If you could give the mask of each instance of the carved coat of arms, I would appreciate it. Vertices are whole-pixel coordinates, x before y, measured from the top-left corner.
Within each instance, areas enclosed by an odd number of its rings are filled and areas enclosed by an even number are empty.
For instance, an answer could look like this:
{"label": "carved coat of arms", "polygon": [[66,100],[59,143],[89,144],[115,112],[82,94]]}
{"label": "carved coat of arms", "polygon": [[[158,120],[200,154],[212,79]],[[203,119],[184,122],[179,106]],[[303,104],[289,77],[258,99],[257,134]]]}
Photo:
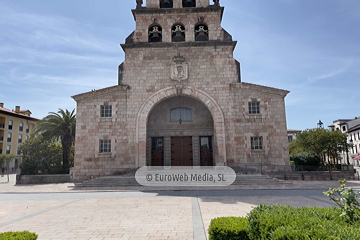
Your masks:
{"label": "carved coat of arms", "polygon": [[173,58],[173,62],[174,62],[171,66],[171,79],[175,81],[178,81],[181,85],[181,82],[188,79],[188,65],[185,61],[184,57],[179,54]]}

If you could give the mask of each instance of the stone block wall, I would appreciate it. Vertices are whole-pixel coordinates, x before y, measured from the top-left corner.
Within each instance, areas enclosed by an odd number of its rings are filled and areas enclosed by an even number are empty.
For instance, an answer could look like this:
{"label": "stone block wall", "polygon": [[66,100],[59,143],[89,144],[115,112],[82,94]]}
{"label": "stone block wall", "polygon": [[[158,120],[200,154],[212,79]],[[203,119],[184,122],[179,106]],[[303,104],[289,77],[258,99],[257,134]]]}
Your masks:
{"label": "stone block wall", "polygon": [[148,42],[148,35],[149,27],[154,24],[159,24],[162,28],[162,42],[171,42],[171,30],[174,24],[180,23],[184,25],[185,29],[185,41],[188,42],[195,41],[195,26],[198,22],[199,16],[204,18],[204,23],[208,26],[209,34],[209,40],[224,40],[224,35],[223,30],[220,24],[222,15],[222,9],[216,8],[210,8],[203,12],[198,12],[194,14],[189,15],[190,9],[185,9],[180,13],[176,12],[172,13],[164,13],[160,12],[152,14],[148,14],[145,12],[135,12],[136,24],[136,29],[134,33],[134,42]]}
{"label": "stone block wall", "polygon": [[[146,0],[146,7],[149,8],[160,8],[160,0]],[[209,6],[209,0],[196,0],[196,7],[205,7]],[[173,0],[173,8],[182,8],[182,0]]]}

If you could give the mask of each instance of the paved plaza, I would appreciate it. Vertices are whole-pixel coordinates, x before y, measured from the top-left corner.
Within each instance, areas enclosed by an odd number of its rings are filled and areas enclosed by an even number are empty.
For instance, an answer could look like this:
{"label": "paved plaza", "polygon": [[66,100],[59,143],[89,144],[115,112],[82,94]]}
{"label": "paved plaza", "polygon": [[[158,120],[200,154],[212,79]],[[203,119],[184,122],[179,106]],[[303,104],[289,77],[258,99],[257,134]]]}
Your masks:
{"label": "paved plaza", "polygon": [[[206,239],[207,230],[211,219],[224,216],[245,216],[252,208],[260,203],[272,203],[285,204],[293,206],[317,206],[324,207],[333,205],[323,193],[326,189],[326,184],[337,186],[338,182],[313,182],[313,188],[319,189],[306,189],[309,182],[305,183],[301,190],[300,183],[293,184],[297,189],[257,189],[253,190],[245,189],[222,190],[184,191],[94,191],[76,190],[68,187],[72,184],[53,184],[30,186],[14,186],[11,182],[7,183],[2,180],[0,184],[0,232],[11,231],[20,231],[27,230],[39,234],[39,240],[52,239],[170,239]],[[360,184],[352,180],[349,184],[360,189]]]}

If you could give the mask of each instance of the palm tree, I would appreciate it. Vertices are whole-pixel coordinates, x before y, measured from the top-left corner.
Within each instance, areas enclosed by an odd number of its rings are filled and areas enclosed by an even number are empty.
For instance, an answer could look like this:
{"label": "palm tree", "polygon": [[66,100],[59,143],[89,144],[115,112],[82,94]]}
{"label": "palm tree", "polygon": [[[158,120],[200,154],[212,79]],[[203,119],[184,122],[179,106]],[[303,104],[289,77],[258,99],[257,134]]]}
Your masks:
{"label": "palm tree", "polygon": [[35,134],[41,134],[45,140],[54,141],[60,141],[62,144],[63,168],[68,169],[69,167],[69,161],[71,148],[75,138],[75,132],[76,122],[75,109],[70,112],[67,109],[66,111],[59,109],[58,113],[51,112],[45,117],[36,124],[35,130]]}

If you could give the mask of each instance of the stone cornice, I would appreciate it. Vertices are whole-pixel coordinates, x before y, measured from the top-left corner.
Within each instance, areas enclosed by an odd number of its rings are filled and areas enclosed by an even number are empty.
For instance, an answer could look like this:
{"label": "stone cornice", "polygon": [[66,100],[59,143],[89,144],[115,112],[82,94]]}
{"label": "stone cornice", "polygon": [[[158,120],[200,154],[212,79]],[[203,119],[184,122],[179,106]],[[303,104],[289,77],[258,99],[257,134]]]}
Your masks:
{"label": "stone cornice", "polygon": [[254,91],[271,94],[278,95],[283,96],[281,97],[286,97],[286,96],[290,91],[285,90],[281,89],[274,88],[266,86],[259,85],[248,83],[243,82],[239,83],[231,83],[230,86],[232,88],[237,88],[248,89]]}
{"label": "stone cornice", "polygon": [[95,90],[88,92],[72,96],[72,98],[76,101],[78,101],[86,99],[95,98],[100,96],[107,95],[113,93],[121,92],[125,92],[130,89],[130,86],[126,85],[115,85],[117,86],[113,86],[97,90]]}
{"label": "stone cornice", "polygon": [[134,18],[135,22],[136,20],[136,15],[141,14],[170,14],[177,13],[175,14],[182,13],[194,13],[213,12],[221,12],[221,20],[223,15],[224,9],[224,7],[208,6],[210,7],[206,7],[186,8],[149,8],[133,9],[132,11]]}
{"label": "stone cornice", "polygon": [[124,44],[120,44],[124,51],[129,48],[170,48],[189,47],[198,47],[215,46],[213,47],[220,46],[232,46],[234,51],[234,49],[237,43],[237,41],[210,41],[198,42],[194,41],[196,42],[151,42],[153,43],[145,42],[132,43]]}

